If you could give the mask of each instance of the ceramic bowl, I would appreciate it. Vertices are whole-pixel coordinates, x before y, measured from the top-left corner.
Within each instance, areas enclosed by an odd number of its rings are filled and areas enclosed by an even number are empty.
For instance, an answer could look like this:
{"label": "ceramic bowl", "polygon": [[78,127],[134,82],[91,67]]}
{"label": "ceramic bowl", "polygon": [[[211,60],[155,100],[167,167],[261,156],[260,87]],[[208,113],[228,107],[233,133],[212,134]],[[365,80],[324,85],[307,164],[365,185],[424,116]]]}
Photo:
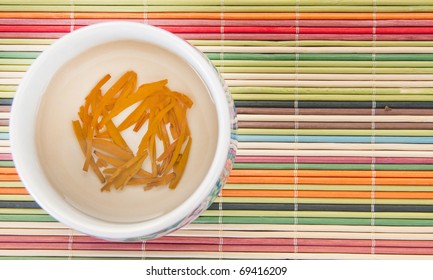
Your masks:
{"label": "ceramic bowl", "polygon": [[[126,22],[109,22],[84,27],[63,37],[47,48],[35,61],[27,71],[17,91],[12,108],[10,124],[11,143],[13,158],[20,177],[31,196],[44,210],[57,220],[74,229],[89,235],[111,240],[134,240],[157,238],[190,223],[205,211],[219,193],[231,169],[236,150],[236,119],[234,107],[230,94],[217,70],[203,54],[185,41],[166,31],[149,25]],[[96,175],[81,170],[84,157],[74,136],[71,121],[76,118],[79,107],[90,90],[103,75],[110,73],[114,80],[127,70],[135,70],[142,83],[168,78],[170,88],[187,94],[197,92],[192,98],[194,103],[188,116],[194,141],[187,167],[178,188],[173,190],[163,187],[145,191],[141,188],[126,188],[122,191],[101,192]],[[130,134],[124,136],[126,140],[133,142],[139,139],[136,135]]]}

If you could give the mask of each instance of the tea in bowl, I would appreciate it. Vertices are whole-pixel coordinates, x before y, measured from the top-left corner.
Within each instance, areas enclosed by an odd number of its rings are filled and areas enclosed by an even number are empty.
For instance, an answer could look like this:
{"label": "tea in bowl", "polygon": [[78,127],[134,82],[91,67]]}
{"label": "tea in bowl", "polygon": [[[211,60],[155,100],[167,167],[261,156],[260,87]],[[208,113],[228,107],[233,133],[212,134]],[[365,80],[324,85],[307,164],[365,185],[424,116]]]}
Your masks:
{"label": "tea in bowl", "polygon": [[221,77],[207,58],[195,48],[169,32],[148,25],[124,22],[110,22],[85,27],[63,37],[41,54],[28,70],[19,87],[12,108],[10,129],[12,152],[17,170],[28,191],[42,208],[65,225],[87,234],[111,240],[131,240],[156,238],[188,224],[207,208],[220,191],[232,166],[236,149],[236,119],[232,99]]}

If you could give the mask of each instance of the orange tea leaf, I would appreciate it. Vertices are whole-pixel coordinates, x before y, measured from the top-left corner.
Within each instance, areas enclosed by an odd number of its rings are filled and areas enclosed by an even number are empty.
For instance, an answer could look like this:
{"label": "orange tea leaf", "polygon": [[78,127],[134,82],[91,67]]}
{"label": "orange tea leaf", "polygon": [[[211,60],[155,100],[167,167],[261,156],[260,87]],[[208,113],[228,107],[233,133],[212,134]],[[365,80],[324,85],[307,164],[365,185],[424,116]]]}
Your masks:
{"label": "orange tea leaf", "polygon": [[[78,112],[79,120],[73,122],[74,131],[85,158],[83,170],[88,171],[89,165],[103,184],[100,191],[109,191],[113,188],[120,190],[127,186],[141,185],[146,190],[163,185],[168,185],[170,189],[174,189],[178,184],[184,172],[191,147],[192,142],[186,116],[186,112],[193,104],[192,100],[184,94],[170,90],[167,86],[168,80],[162,80],[137,86],[137,74],[133,71],[126,71],[104,94],[101,87],[110,79],[110,75],[104,76],[92,89],[85,99],[84,105],[80,107]],[[132,127],[132,131],[137,132],[146,128],[135,155],[120,132]],[[136,106],[124,119],[120,119],[121,113],[133,105]],[[163,151],[158,157],[157,153],[158,140],[162,142]],[[150,163],[150,172],[143,169],[143,164],[147,158]],[[120,121],[120,125],[116,126],[115,122]]]}
{"label": "orange tea leaf", "polygon": [[[86,140],[85,140],[83,135],[81,126],[79,122],[80,121],[73,121],[73,125],[74,133],[77,139],[83,154],[86,152]],[[103,175],[94,160],[92,156],[90,160],[90,165],[92,169],[96,174],[99,180],[103,183],[105,182],[105,179]]]}
{"label": "orange tea leaf", "polygon": [[95,149],[98,149],[110,154],[122,160],[130,160],[133,156],[132,152],[129,151],[114,143],[107,140],[101,139],[95,138],[97,139],[93,139],[93,145]]}
{"label": "orange tea leaf", "polygon": [[178,184],[184,172],[191,148],[192,140],[193,139],[189,138],[186,146],[184,151],[180,156],[179,154],[180,159],[179,160],[174,166],[174,173],[176,174],[176,178],[172,181],[170,182],[169,187],[171,189],[175,189]]}
{"label": "orange tea leaf", "polygon": [[110,136],[114,143],[124,148],[128,151],[132,153],[132,152],[128,145],[122,136],[117,128],[111,120],[110,120],[105,124],[107,131],[108,135]]}

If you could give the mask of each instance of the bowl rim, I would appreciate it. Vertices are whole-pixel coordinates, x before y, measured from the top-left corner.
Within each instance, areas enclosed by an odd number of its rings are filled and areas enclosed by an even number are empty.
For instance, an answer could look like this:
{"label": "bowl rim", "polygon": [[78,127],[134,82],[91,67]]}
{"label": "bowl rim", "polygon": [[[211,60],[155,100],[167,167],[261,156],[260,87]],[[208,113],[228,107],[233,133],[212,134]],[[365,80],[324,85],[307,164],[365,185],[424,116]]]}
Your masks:
{"label": "bowl rim", "polygon": [[[224,171],[229,150],[231,134],[231,126],[230,111],[222,78],[207,58],[194,47],[182,39],[167,31],[147,24],[117,21],[96,24],[81,28],[66,35],[49,46],[35,61],[26,72],[17,90],[12,106],[10,120],[10,132],[11,148],[15,166],[23,183],[33,198],[40,206],[57,220],[74,229],[87,234],[107,239],[120,240],[154,237],[175,229],[184,224],[186,219],[191,220],[191,215],[197,216],[204,210],[199,207],[208,202],[213,190]],[[172,211],[155,218],[143,222],[125,223],[108,222],[91,216],[77,209],[71,205],[51,186],[37,157],[36,138],[36,121],[38,113],[38,108],[46,88],[55,72],[74,56],[90,48],[102,44],[122,40],[131,40],[152,44],[165,49],[183,58],[199,75],[208,89],[214,102],[217,113],[218,129],[218,136],[214,159],[204,179],[190,197]]]}

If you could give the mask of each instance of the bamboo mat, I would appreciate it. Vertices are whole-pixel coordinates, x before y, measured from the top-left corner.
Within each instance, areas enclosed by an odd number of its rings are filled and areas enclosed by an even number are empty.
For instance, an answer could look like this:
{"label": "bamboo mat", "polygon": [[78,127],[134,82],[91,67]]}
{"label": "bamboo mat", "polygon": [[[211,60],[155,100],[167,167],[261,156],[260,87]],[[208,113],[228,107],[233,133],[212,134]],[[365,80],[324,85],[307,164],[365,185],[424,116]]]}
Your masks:
{"label": "bamboo mat", "polygon": [[[1,0],[0,9],[0,259],[299,259],[412,259],[433,258],[433,4],[430,0],[135,0]],[[83,235],[60,224],[42,210],[27,193],[16,172],[10,152],[8,126],[10,107],[17,87],[25,71],[38,55],[59,37],[84,26],[113,19],[146,23],[166,29],[195,45],[209,57],[225,78],[235,100],[239,123],[239,148],[234,168],[224,189],[213,205],[192,224],[165,237],[144,242],[110,242]]]}

